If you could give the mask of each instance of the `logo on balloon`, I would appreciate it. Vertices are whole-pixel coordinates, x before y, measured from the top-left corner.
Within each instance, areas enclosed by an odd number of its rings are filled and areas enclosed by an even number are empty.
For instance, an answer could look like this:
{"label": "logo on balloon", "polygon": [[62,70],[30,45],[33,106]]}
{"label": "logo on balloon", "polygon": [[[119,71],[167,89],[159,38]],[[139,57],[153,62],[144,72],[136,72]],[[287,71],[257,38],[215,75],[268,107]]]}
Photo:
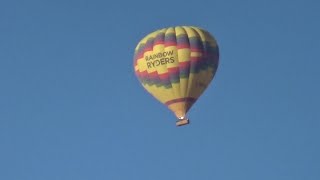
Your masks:
{"label": "logo on balloon", "polygon": [[172,49],[171,51],[167,51],[161,52],[158,53],[145,56],[145,61],[146,59],[148,69],[151,68],[155,68],[157,66],[161,65],[165,65],[169,63],[173,63],[174,61],[174,52]]}

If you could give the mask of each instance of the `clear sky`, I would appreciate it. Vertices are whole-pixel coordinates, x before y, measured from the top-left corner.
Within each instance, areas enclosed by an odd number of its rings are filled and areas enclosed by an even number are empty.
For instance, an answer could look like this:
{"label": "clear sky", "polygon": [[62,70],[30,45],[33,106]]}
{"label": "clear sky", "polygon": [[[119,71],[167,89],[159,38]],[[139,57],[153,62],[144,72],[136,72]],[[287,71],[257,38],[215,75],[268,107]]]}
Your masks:
{"label": "clear sky", "polygon": [[[180,0],[144,1],[72,0],[0,0],[0,180],[196,180],[320,180],[320,63],[319,59],[320,45],[320,1],[316,0],[200,0],[194,1]],[[135,77],[132,66],[134,49],[139,40],[149,33],[160,28],[178,25],[194,25],[206,29],[216,37],[220,48],[220,64],[214,81],[189,112],[191,125],[179,128],[175,127],[175,116],[144,90]]]}

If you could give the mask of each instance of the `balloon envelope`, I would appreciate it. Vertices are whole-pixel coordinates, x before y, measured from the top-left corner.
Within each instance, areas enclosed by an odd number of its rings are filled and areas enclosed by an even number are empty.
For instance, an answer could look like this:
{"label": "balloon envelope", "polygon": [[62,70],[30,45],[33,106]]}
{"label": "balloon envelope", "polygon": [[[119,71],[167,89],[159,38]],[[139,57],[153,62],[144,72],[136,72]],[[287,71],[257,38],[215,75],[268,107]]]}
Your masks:
{"label": "balloon envelope", "polygon": [[204,30],[200,28],[191,26],[178,26],[161,29],[151,33],[141,40],[138,44],[135,50],[134,61],[134,67],[135,73],[144,88],[158,100],[169,108],[175,114],[178,119],[186,119],[186,114],[191,107],[205,90],[215,75],[219,61],[219,51],[218,46],[214,37]]}

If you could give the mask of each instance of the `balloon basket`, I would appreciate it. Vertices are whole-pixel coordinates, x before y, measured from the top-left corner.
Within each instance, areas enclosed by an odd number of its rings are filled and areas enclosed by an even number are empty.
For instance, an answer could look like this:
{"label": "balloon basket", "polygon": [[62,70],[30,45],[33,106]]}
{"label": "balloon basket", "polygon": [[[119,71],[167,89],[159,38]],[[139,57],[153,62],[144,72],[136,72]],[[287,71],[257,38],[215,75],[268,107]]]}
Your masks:
{"label": "balloon basket", "polygon": [[176,122],[176,126],[181,126],[189,124],[189,119],[178,119]]}

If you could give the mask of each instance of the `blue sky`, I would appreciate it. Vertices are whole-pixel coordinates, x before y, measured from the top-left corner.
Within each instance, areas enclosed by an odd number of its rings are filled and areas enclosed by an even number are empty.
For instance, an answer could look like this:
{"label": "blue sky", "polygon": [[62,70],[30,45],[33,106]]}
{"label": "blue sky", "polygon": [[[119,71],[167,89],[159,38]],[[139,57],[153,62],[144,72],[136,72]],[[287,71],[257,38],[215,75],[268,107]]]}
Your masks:
{"label": "blue sky", "polygon": [[[319,72],[320,30],[320,2],[316,0],[238,1],[234,0],[196,1],[111,1],[94,0],[16,1],[2,0],[0,4],[0,180],[102,180],[139,180],[143,179],[162,180],[180,179],[189,180],[235,180],[278,180],[320,180],[320,94]],[[175,117],[171,112],[145,92],[134,75],[132,66],[133,52],[137,42],[147,34],[157,29],[177,25],[193,25],[205,28],[216,37],[220,48],[220,66],[212,84],[189,112],[191,125],[179,128],[175,127]]]}

